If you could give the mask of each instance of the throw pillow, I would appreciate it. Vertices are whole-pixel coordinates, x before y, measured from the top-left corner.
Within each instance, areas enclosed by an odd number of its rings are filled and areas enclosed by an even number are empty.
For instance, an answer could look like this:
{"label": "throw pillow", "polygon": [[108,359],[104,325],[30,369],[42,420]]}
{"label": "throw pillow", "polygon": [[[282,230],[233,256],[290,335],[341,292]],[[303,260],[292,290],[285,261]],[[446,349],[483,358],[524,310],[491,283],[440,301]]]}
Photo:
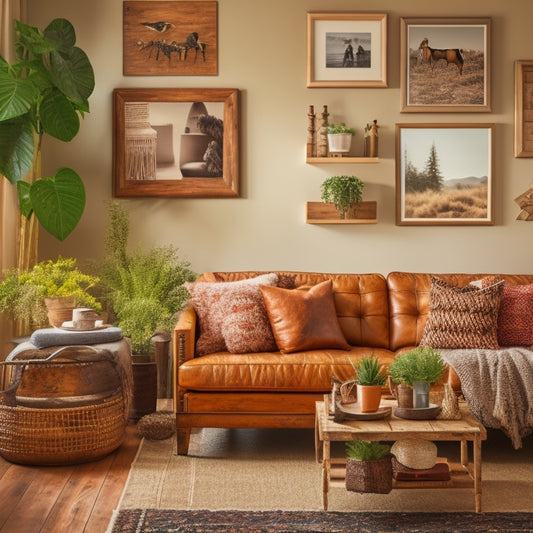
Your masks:
{"label": "throw pillow", "polygon": [[[505,282],[500,303],[498,319],[498,341],[501,346],[529,346],[533,344],[533,284],[525,285],[511,285]],[[472,283],[478,284],[482,287],[485,287],[498,278],[494,276],[489,276]]]}
{"label": "throw pillow", "polygon": [[277,345],[282,353],[290,353],[299,351],[325,348],[350,350],[350,346],[346,341],[339,325],[334,304],[332,282],[328,280],[312,287],[308,290],[290,290],[277,287],[261,286],[267,312]]}
{"label": "throw pillow", "polygon": [[455,287],[432,275],[430,293],[430,308],[420,344],[430,346],[434,348],[467,348],[498,349],[497,327],[498,313],[503,285],[503,281],[482,289],[471,286],[461,287]]}
{"label": "throw pillow", "polygon": [[[257,277],[233,282],[202,282],[186,283],[185,285],[191,296],[191,302],[197,314],[199,323],[199,334],[196,344],[196,352],[198,356],[221,351],[227,351],[227,346],[223,331],[224,323],[231,311],[231,304],[234,297],[238,292],[240,299],[244,291],[261,296],[260,285],[275,285],[278,279],[276,274],[266,274]],[[232,328],[241,335],[246,326],[236,326],[234,317],[232,324],[225,326]],[[270,349],[273,340],[267,338],[265,342],[266,350]],[[270,332],[269,323],[265,313],[265,324]],[[226,337],[231,334],[226,331]],[[255,299],[256,304],[261,300]]]}

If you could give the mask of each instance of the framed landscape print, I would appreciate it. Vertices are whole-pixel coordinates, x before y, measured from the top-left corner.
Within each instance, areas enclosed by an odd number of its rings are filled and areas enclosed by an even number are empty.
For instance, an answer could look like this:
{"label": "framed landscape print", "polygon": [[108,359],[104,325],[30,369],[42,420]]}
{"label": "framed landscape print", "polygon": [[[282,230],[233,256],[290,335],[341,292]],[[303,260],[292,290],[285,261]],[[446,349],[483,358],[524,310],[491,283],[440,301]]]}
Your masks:
{"label": "framed landscape print", "polygon": [[137,0],[123,2],[123,75],[218,75],[217,11],[217,1],[182,1],[174,0],[156,1]]}
{"label": "framed landscape print", "polygon": [[490,34],[491,22],[489,18],[439,18],[435,19],[415,18],[401,18],[400,70],[401,112],[487,112],[491,111],[490,88]]}
{"label": "framed landscape print", "polygon": [[396,124],[396,225],[493,225],[493,172],[492,153],[494,124],[461,124],[447,123],[445,124]]}
{"label": "framed landscape print", "polygon": [[325,13],[307,13],[307,87],[387,87],[387,14]]}
{"label": "framed landscape print", "polygon": [[514,154],[515,157],[533,157],[533,60],[517,60],[515,63],[515,123]]}
{"label": "framed landscape print", "polygon": [[180,197],[201,198],[238,197],[239,190],[238,89],[147,89],[123,88],[113,90],[113,194],[118,197]]}

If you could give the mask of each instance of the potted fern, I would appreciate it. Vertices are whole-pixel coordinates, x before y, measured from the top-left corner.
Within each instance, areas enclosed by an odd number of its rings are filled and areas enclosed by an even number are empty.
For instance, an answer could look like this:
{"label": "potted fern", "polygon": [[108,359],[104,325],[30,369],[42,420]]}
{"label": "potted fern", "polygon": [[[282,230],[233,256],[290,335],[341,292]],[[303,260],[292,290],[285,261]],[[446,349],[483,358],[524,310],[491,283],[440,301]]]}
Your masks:
{"label": "potted fern", "polygon": [[[37,263],[30,269],[22,270],[14,269],[8,272],[0,283],[0,311],[5,312],[9,318],[21,321],[31,330],[46,326],[47,318],[52,325],[59,326],[65,321],[71,320],[72,309],[77,306],[91,308],[98,312],[102,312],[102,305],[91,291],[96,287],[99,281],[98,277],[81,272],[75,258],[64,258],[59,256],[57,260],[47,260]],[[55,301],[58,305],[50,305]]]}
{"label": "potted fern", "polygon": [[336,209],[339,211],[340,219],[345,219],[349,213],[362,201],[362,195],[364,184],[360,179],[355,176],[346,176],[333,176],[325,180],[321,186],[321,199],[328,203],[333,203]]}
{"label": "potted fern", "polygon": [[347,490],[362,493],[374,493],[385,494],[389,493],[392,489],[393,470],[392,465],[392,455],[390,452],[390,446],[382,444],[377,441],[368,441],[356,439],[345,443],[346,463],[346,475],[345,482]]}
{"label": "potted fern", "polygon": [[354,367],[357,377],[357,400],[360,406],[361,412],[365,413],[378,411],[381,399],[382,391],[382,387],[385,383],[387,377],[380,365],[378,358],[367,356],[354,363],[352,360],[352,366]]}
{"label": "potted fern", "polygon": [[425,408],[429,407],[429,394],[430,386],[440,380],[443,376],[446,370],[446,366],[439,352],[428,346],[419,346],[400,355],[389,366],[389,374],[393,383],[400,384],[405,384],[413,388],[413,408]]}
{"label": "potted fern", "polygon": [[[179,258],[177,249],[172,246],[155,247],[145,250],[138,248],[131,252],[128,250],[129,232],[129,214],[121,204],[113,202],[109,204],[110,223],[105,238],[106,258],[97,268],[104,284],[104,296],[114,317],[114,321],[131,343],[134,386],[130,418],[137,419],[156,410],[157,402],[157,384],[164,381],[163,376],[157,376],[159,370],[155,358],[154,336],[164,334],[168,338],[177,320],[178,313],[190,296],[183,284],[187,281],[194,281],[197,275],[189,269],[189,263]],[[159,356],[168,358],[168,341],[167,352]],[[168,366],[160,364],[160,368]]]}

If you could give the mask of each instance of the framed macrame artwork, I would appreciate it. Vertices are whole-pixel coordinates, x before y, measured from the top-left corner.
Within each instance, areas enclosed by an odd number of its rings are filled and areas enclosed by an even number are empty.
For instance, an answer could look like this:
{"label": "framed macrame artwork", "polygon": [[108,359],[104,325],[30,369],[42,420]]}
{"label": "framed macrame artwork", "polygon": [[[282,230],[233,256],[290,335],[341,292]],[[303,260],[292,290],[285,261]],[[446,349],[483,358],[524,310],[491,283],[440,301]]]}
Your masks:
{"label": "framed macrame artwork", "polygon": [[135,1],[123,1],[123,75],[218,75],[217,15],[218,6],[216,1]]}
{"label": "framed macrame artwork", "polygon": [[148,89],[120,88],[113,91],[113,193],[115,197],[183,197],[198,198],[239,197],[238,89]]}

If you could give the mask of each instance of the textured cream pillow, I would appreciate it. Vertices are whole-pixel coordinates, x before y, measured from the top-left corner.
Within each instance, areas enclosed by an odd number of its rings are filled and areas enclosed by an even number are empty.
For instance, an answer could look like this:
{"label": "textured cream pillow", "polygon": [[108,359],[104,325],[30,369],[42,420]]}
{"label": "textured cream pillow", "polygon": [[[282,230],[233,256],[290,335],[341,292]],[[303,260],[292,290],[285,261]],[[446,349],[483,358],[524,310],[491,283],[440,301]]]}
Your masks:
{"label": "textured cream pillow", "polygon": [[[231,351],[230,346],[240,352],[255,351],[267,351],[276,348],[264,306],[260,289],[260,285],[276,285],[279,277],[275,274],[265,274],[254,278],[232,282],[202,282],[186,283],[185,285],[191,296],[191,302],[197,314],[199,323],[199,334],[195,348],[197,356],[223,351]],[[246,344],[247,334],[251,334],[250,345]],[[250,322],[249,316],[254,318],[257,322]],[[257,331],[250,330],[257,327]]]}
{"label": "textured cream pillow", "polygon": [[455,287],[432,275],[430,293],[430,308],[420,345],[426,345],[436,348],[464,348],[499,349],[497,333],[498,313],[503,285],[503,280],[485,288],[479,289],[473,286]]}

